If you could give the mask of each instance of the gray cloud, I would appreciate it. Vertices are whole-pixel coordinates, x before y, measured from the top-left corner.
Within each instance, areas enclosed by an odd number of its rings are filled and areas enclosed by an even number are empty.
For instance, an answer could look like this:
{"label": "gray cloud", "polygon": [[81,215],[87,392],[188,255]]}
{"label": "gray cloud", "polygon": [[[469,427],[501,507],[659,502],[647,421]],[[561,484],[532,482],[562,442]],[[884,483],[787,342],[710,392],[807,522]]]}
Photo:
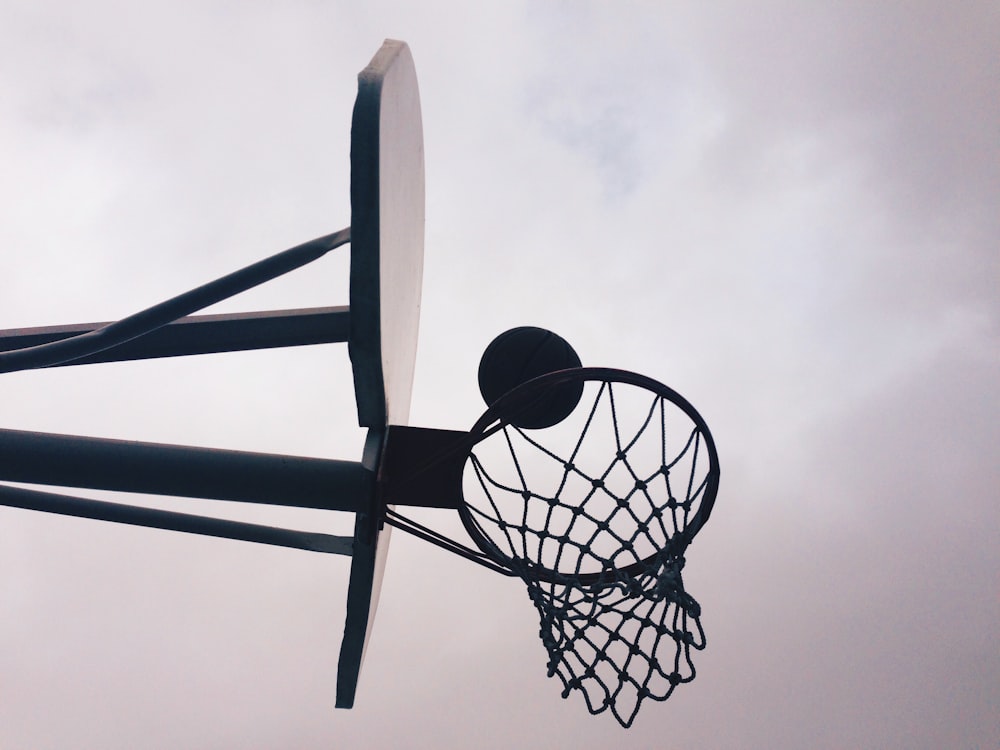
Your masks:
{"label": "gray cloud", "polygon": [[[586,363],[622,366],[657,376],[689,397],[710,422],[722,452],[723,484],[716,512],[688,555],[687,584],[704,607],[709,646],[697,661],[699,677],[664,704],[648,705],[629,734],[560,695],[546,668],[532,607],[520,586],[397,533],[355,710],[332,710],[347,562],[2,510],[0,525],[0,745],[15,747],[533,746],[622,747],[983,747],[997,744],[997,404],[997,89],[993,49],[998,16],[987,3],[834,6],[645,4],[335,4],[34,4],[1,12],[0,320],[5,327],[116,318],[287,246],[346,225],[349,120],[356,75],[385,35],[407,39],[416,57],[424,111],[428,183],[427,259],[413,422],[429,426],[467,428],[482,408],[474,380],[480,351],[497,332],[515,324],[549,325],[574,342]],[[0,397],[3,426],[352,458],[361,451],[345,351],[242,355],[6,375]],[[224,310],[346,303],[346,257],[336,257],[233,301]],[[232,517],[343,531],[350,519],[225,507]],[[461,536],[458,520],[428,510],[415,515]]]}

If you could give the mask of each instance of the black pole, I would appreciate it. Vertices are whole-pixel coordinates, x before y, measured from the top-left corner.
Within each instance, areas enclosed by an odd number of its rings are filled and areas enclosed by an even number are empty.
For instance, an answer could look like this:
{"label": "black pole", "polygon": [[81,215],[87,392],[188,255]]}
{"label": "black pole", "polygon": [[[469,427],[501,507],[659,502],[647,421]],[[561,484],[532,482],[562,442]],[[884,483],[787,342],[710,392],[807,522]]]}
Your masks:
{"label": "black pole", "polygon": [[252,542],[305,550],[351,556],[353,547],[353,538],[293,530],[141,507],[125,505],[7,486],[0,484],[0,505],[50,513],[221,538]]}
{"label": "black pole", "polygon": [[171,322],[314,261],[331,250],[350,241],[350,229],[345,229],[294,247],[96,330],[63,340],[15,351],[0,353],[0,373],[47,367],[64,363],[101,352],[149,333]]}
{"label": "black pole", "polygon": [[0,429],[0,480],[28,483],[223,500],[332,510],[357,511],[366,508],[373,491],[374,475],[357,462],[106,439]]}
{"label": "black pole", "polygon": [[[140,337],[95,354],[64,362],[56,362],[51,367],[201,354],[346,342],[349,334],[350,312],[347,306],[191,316],[182,318]],[[0,352],[37,346],[87,334],[112,324],[103,322],[2,330],[0,334]]]}

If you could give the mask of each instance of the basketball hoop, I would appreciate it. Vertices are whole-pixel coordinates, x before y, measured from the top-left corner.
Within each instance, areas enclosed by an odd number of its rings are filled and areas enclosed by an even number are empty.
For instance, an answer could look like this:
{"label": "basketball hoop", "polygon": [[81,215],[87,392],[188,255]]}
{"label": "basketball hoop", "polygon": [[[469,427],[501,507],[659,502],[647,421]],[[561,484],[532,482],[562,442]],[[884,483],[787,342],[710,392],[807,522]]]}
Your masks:
{"label": "basketball hoop", "polygon": [[[576,367],[548,373],[523,382],[495,400],[468,433],[390,427],[382,477],[386,503],[456,508],[477,550],[462,545],[389,510],[387,522],[501,573],[521,578],[540,617],[540,635],[549,657],[546,671],[563,682],[563,698],[581,690],[592,714],[609,710],[625,728],[631,725],[644,699],[666,700],[678,684],[689,682],[696,676],[691,652],[706,647],[699,603],[683,587],[682,573],[687,547],[711,515],[718,489],[720,467],[713,438],[700,414],[678,393],[651,378],[617,369]],[[574,393],[573,405],[558,423],[536,417],[550,412],[552,403],[567,404],[567,393]]]}
{"label": "basketball hoop", "polygon": [[[552,373],[526,382],[495,402],[469,432],[474,445],[469,455],[459,513],[470,536],[483,553],[521,577],[540,616],[542,640],[549,655],[548,674],[562,680],[565,698],[574,690],[582,691],[592,714],[609,709],[624,727],[630,726],[643,699],[666,700],[677,685],[695,678],[691,650],[706,647],[698,603],[685,591],[681,576],[686,548],[711,514],[718,487],[718,456],[706,422],[688,402],[668,387],[636,373],[602,368],[581,368]],[[578,413],[551,429],[530,433],[514,425],[518,414],[572,384],[585,386]]]}

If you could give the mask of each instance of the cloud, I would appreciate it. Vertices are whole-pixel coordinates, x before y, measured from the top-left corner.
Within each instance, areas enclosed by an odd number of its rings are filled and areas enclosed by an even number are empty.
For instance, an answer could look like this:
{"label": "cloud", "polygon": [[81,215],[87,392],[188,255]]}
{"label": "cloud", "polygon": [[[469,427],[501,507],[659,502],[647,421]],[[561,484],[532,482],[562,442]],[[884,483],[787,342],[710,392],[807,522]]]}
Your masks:
{"label": "cloud", "polygon": [[[688,555],[687,585],[702,604],[709,643],[696,682],[643,712],[628,735],[586,712],[547,679],[532,606],[518,585],[397,534],[356,710],[335,713],[332,698],[347,562],[4,510],[1,531],[0,743],[15,746],[242,746],[365,744],[644,746],[670,741],[692,747],[974,746],[995,736],[996,553],[997,295],[996,14],[988,3],[849,5],[641,3],[320,4],[316,3],[7,5],[0,20],[5,97],[0,104],[0,315],[8,326],[114,319],[349,221],[348,151],[355,76],[386,35],[409,41],[420,73],[428,182],[427,257],[413,419],[425,426],[466,429],[483,409],[474,378],[481,348],[504,328],[528,323],[552,327],[574,344],[587,364],[622,366],[654,376],[688,396],[710,423],[722,456],[722,487],[716,511]],[[7,375],[0,397],[4,426],[353,458],[360,452],[346,351],[262,353]],[[346,303],[346,253],[228,303],[228,310]],[[331,529],[345,520],[227,507],[219,512]],[[461,536],[458,520],[427,510],[420,517]]]}

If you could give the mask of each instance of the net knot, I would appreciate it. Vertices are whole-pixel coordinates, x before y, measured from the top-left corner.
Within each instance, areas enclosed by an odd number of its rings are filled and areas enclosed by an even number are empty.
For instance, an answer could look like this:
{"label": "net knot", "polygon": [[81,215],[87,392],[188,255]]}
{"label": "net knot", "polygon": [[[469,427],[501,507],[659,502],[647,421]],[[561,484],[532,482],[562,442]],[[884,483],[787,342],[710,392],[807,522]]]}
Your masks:
{"label": "net knot", "polygon": [[645,591],[645,590],[641,583],[633,578],[625,582],[627,592],[632,598],[642,595]]}

